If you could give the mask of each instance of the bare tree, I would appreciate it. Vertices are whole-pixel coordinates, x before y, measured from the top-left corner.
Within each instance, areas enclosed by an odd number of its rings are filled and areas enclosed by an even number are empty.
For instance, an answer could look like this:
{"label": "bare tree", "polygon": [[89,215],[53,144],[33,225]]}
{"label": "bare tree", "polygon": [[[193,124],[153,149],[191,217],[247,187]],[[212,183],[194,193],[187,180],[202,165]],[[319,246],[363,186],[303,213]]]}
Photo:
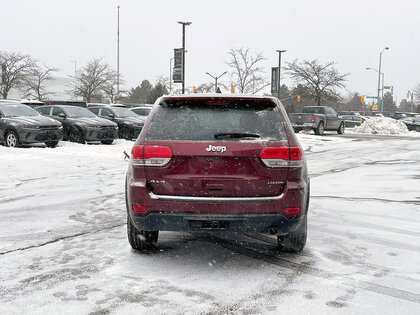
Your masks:
{"label": "bare tree", "polygon": [[226,63],[233,69],[230,73],[233,82],[241,93],[248,94],[256,94],[269,85],[263,73],[263,69],[260,65],[261,61],[264,61],[265,59],[262,53],[255,53],[253,56],[250,52],[250,49],[238,48],[240,49],[231,49],[228,53],[230,60]]}
{"label": "bare tree", "polygon": [[5,99],[7,98],[9,91],[13,88],[21,88],[25,82],[29,72],[36,64],[35,60],[28,55],[24,55],[19,53],[11,53],[0,51],[0,65],[6,73],[2,73],[2,82],[4,80],[0,86],[0,90],[1,96]]}
{"label": "bare tree", "polygon": [[344,82],[349,74],[340,74],[336,68],[334,68],[335,62],[328,62],[324,65],[320,64],[318,60],[304,61],[300,63],[296,60],[291,63],[287,63],[285,69],[292,79],[298,84],[300,84],[308,90],[311,97],[319,107],[325,100],[334,101],[339,100],[340,96],[336,89],[345,87]]}
{"label": "bare tree", "polygon": [[76,82],[73,84],[71,92],[76,96],[83,97],[86,102],[90,102],[93,96],[94,97],[101,99],[103,93],[107,86],[111,85],[116,79],[117,74],[108,64],[102,61],[102,58],[95,58],[89,62],[86,66],[81,69],[79,74],[75,78]]}
{"label": "bare tree", "polygon": [[214,83],[204,83],[200,85],[199,85],[196,90],[197,93],[208,93],[214,91]]}
{"label": "bare tree", "polygon": [[163,75],[162,75],[158,76],[158,77],[156,81],[157,83],[161,83],[169,92],[170,88],[170,81],[168,77]]}
{"label": "bare tree", "polygon": [[414,99],[416,102],[416,103],[420,104],[420,84],[418,84],[416,88],[414,90]]}
{"label": "bare tree", "polygon": [[52,74],[59,70],[54,68],[50,68],[44,65],[44,68],[39,67],[41,66],[36,65],[29,70],[26,79],[25,77],[25,82],[24,97],[29,98],[34,98],[38,100],[44,99],[50,95],[54,95],[54,93],[48,91],[45,86],[45,83],[52,80],[53,78]]}
{"label": "bare tree", "polygon": [[[118,85],[117,74],[115,74],[115,77],[111,80],[104,84],[103,88],[102,86],[102,91],[104,95],[104,97],[108,99],[110,103],[113,103],[118,101],[122,98],[126,96],[128,93],[128,91],[120,88],[119,92],[118,89]],[[121,78],[121,74],[119,82],[120,86],[125,83]]]}

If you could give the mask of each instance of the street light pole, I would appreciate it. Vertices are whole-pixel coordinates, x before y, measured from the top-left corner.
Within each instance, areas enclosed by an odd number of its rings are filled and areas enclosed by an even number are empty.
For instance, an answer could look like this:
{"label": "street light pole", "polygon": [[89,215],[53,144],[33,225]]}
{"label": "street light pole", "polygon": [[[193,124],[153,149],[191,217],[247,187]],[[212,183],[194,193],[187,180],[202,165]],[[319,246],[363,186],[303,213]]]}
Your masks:
{"label": "street light pole", "polygon": [[183,58],[182,63],[182,94],[184,94],[185,90],[185,26],[187,25],[191,25],[192,23],[190,22],[186,22],[178,21],[179,24],[182,24],[182,33],[183,31],[182,40],[182,54]]}
{"label": "street light pole", "polygon": [[[365,69],[368,70],[372,70],[380,74],[378,75],[381,76],[382,76],[382,88],[380,90],[382,91],[381,96],[382,94],[382,103],[383,101],[384,82],[384,73],[382,72],[380,72],[376,69],[368,67],[368,68]],[[379,102],[379,98],[377,98],[377,103]],[[378,90],[378,94],[379,96],[379,92]]]}
{"label": "street light pole", "polygon": [[117,97],[119,96],[120,88],[120,73],[119,69],[120,57],[119,58],[120,45],[119,32],[120,34],[119,27],[120,23],[119,22],[119,11],[120,7],[118,4],[117,9],[118,13],[117,32]]}
{"label": "street light pole", "polygon": [[225,71],[225,72],[218,76],[214,76],[207,72],[205,73],[210,76],[214,79],[215,79],[215,91],[217,94],[217,83],[219,78],[223,76],[223,75],[227,73],[227,71]]}
{"label": "street light pole", "polygon": [[278,88],[277,86],[278,92],[278,99],[280,99],[280,88],[281,86],[280,81],[281,75],[280,77],[281,73],[281,54],[284,52],[286,52],[286,50],[275,50],[279,53],[279,57],[278,72]]}
{"label": "street light pole", "polygon": [[174,57],[171,58],[170,59],[170,68],[169,75],[169,79],[170,83],[169,81],[170,87],[169,85],[170,93],[172,93],[172,59],[173,61]]}
{"label": "street light pole", "polygon": [[[381,62],[382,54],[384,51],[389,49],[389,47],[385,47],[380,53],[379,64],[378,83],[377,97],[378,103],[379,101],[380,92],[380,88],[381,70]],[[381,112],[383,112],[383,98],[381,101]]]}

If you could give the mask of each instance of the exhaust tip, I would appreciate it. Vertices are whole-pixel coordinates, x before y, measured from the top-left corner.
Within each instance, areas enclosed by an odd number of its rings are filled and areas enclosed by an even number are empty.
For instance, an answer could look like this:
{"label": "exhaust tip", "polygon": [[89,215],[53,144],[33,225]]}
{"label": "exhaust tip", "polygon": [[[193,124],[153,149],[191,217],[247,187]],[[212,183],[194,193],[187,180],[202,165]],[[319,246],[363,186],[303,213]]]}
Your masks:
{"label": "exhaust tip", "polygon": [[269,228],[269,233],[270,235],[274,235],[277,234],[277,229],[275,228]]}

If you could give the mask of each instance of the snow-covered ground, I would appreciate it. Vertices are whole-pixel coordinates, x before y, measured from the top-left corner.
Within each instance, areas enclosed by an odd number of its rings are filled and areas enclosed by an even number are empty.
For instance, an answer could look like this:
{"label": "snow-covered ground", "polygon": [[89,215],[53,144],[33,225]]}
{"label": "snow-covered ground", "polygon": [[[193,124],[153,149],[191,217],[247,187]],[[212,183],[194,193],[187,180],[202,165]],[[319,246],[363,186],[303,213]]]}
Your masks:
{"label": "snow-covered ground", "polygon": [[324,136],[298,134],[300,141],[305,150],[311,176],[312,194],[309,213],[309,233],[307,246],[300,256],[276,252],[274,238],[264,235],[161,233],[157,250],[144,255],[131,250],[126,238],[124,191],[124,179],[127,165],[123,158],[123,150],[130,151],[133,142],[118,140],[114,146],[62,143],[55,149],[37,147],[13,149],[0,146],[0,314],[244,314],[270,313],[275,314],[420,314],[420,137],[347,135],[342,137],[332,133]]}

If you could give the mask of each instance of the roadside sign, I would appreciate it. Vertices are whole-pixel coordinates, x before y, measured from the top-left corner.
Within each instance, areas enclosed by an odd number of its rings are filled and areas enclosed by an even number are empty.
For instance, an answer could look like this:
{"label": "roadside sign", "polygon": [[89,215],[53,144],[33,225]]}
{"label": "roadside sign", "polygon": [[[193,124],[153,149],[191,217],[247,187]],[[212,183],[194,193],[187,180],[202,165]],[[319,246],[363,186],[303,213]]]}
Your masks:
{"label": "roadside sign", "polygon": [[181,48],[176,48],[178,49],[174,49],[174,65],[172,78],[173,78],[174,83],[182,83],[183,81],[182,73],[183,57],[183,49]]}
{"label": "roadside sign", "polygon": [[272,67],[271,85],[271,93],[273,93],[278,92],[278,67]]}
{"label": "roadside sign", "polygon": [[377,96],[366,96],[366,98],[371,99],[377,99]]}

